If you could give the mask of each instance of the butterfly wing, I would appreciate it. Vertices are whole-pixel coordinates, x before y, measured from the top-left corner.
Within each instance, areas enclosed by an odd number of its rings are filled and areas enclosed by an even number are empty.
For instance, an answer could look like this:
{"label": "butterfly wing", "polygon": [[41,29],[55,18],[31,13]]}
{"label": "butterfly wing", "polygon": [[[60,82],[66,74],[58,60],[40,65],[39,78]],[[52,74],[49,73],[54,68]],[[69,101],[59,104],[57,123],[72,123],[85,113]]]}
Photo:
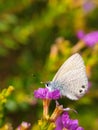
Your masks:
{"label": "butterfly wing", "polygon": [[53,81],[57,83],[58,88],[60,89],[61,93],[63,96],[67,96],[69,98],[73,100],[76,100],[83,96],[86,92],[88,88],[88,82],[85,69],[84,63],[82,57],[77,53],[73,55],[66,61],[64,63],[60,68],[56,74],[53,79]]}
{"label": "butterfly wing", "polygon": [[66,72],[76,69],[80,68],[82,68],[80,67],[85,68],[82,57],[77,53],[73,55],[66,60],[60,68],[56,74],[53,79],[53,81],[55,81],[59,79],[64,75],[66,74]]}
{"label": "butterfly wing", "polygon": [[76,70],[72,70],[66,73],[67,74],[63,76],[61,80],[57,80],[59,81],[57,82],[62,89],[61,88],[61,93],[63,96],[67,96],[69,98],[73,100],[77,100],[85,94],[88,88],[88,83],[86,75],[82,69],[74,69]]}

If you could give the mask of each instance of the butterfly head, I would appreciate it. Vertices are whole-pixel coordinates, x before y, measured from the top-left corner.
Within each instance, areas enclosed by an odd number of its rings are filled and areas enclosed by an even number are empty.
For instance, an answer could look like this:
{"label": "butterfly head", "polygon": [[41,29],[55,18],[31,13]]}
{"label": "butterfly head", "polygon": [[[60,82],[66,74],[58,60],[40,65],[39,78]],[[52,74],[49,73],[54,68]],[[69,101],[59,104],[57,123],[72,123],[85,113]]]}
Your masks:
{"label": "butterfly head", "polygon": [[46,82],[45,85],[46,89],[47,87],[49,91],[53,91],[53,82],[51,80],[50,82]]}

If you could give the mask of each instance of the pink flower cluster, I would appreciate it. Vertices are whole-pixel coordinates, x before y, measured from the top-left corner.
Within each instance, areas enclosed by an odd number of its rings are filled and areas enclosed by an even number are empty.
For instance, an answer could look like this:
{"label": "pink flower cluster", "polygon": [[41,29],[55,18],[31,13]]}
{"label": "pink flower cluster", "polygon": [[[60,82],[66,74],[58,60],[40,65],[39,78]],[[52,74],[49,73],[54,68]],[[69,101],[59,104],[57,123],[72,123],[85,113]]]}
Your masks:
{"label": "pink flower cluster", "polygon": [[65,128],[69,130],[85,130],[83,128],[79,126],[78,121],[77,119],[73,120],[72,118],[71,120],[68,114],[68,112],[64,112],[62,115],[57,118],[56,123],[56,129],[54,130],[63,130],[61,129]]}
{"label": "pink flower cluster", "polygon": [[60,92],[59,90],[55,90],[50,92],[48,89],[49,88],[39,88],[39,89],[34,91],[34,95],[36,98],[45,99],[51,99],[55,100],[60,98],[61,97]]}

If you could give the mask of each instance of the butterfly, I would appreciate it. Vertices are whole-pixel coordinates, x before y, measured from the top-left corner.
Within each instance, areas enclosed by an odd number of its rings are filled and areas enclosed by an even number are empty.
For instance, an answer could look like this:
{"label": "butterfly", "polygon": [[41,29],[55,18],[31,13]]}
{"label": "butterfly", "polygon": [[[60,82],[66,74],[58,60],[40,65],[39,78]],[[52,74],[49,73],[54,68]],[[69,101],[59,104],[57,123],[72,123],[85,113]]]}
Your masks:
{"label": "butterfly", "polygon": [[86,70],[83,59],[82,58],[80,55],[81,54],[76,53],[74,54],[66,60],[57,72],[52,81],[46,83],[45,85],[49,90],[50,91],[56,90],[57,89],[59,90],[61,95],[66,97],[72,100],[78,100],[80,98],[87,92],[88,88],[88,79],[86,74]]}

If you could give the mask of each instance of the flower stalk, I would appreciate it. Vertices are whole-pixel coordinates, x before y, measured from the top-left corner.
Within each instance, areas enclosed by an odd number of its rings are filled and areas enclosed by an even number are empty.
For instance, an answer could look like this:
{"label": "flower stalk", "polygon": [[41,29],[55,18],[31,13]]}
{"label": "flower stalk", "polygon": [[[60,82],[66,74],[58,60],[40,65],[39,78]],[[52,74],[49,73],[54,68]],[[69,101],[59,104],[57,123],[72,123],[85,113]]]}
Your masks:
{"label": "flower stalk", "polygon": [[57,117],[64,111],[63,108],[63,106],[61,105],[57,105],[55,109],[50,118],[50,121],[56,121]]}
{"label": "flower stalk", "polygon": [[38,121],[38,123],[40,130],[48,130],[48,128],[50,124],[50,122],[46,120],[42,119]]}
{"label": "flower stalk", "polygon": [[[34,91],[34,96],[37,98],[42,99],[43,103],[43,118],[42,116],[41,120],[38,121],[38,125],[40,130],[84,130],[83,128],[78,125],[78,120],[74,120],[70,119],[69,115],[67,111],[72,110],[76,112],[75,110],[68,108],[63,108],[63,105],[58,105],[60,104],[56,101],[56,106],[52,114],[51,115],[50,117],[49,112],[49,108],[51,100],[55,100],[59,99],[61,97],[60,92],[59,90],[50,91],[46,88],[39,88],[39,89]],[[21,130],[23,130],[22,128]]]}
{"label": "flower stalk", "polygon": [[47,120],[49,119],[49,115],[48,114],[50,102],[52,100],[48,99],[43,99],[43,118]]}

